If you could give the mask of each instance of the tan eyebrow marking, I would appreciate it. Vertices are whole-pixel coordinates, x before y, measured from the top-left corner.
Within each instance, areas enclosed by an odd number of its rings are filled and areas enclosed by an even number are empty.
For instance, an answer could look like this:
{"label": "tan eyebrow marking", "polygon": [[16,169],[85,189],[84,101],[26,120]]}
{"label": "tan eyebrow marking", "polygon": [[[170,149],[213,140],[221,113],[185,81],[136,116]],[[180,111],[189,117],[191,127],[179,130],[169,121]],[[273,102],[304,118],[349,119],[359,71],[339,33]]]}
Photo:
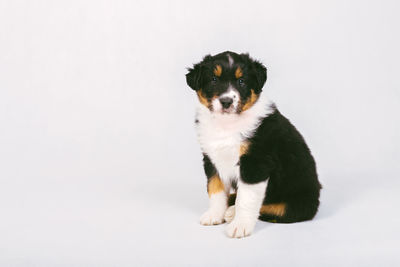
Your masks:
{"label": "tan eyebrow marking", "polygon": [[220,77],[222,73],[222,67],[220,65],[216,65],[213,72],[215,76]]}
{"label": "tan eyebrow marking", "polygon": [[239,67],[238,67],[235,72],[235,76],[237,79],[242,77],[243,76],[242,69]]}

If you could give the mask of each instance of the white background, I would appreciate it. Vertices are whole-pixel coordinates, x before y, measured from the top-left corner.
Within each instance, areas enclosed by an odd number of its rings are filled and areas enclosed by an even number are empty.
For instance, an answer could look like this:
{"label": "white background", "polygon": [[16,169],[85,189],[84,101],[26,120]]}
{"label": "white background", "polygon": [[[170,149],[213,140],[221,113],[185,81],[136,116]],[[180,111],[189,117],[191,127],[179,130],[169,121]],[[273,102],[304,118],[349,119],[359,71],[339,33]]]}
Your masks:
{"label": "white background", "polygon": [[[400,217],[399,212],[400,108],[400,72],[399,1],[119,1],[38,1],[0,0],[0,266],[207,266],[399,266]],[[315,157],[323,187],[320,211],[313,221],[288,225],[258,222],[254,236],[239,240],[228,239],[224,234],[224,225],[209,227],[199,225],[198,219],[207,206],[206,182],[202,168],[201,155],[194,130],[195,94],[185,83],[186,68],[199,61],[207,53],[215,54],[226,50],[246,52],[265,63],[268,69],[268,80],[264,90],[304,136]]]}

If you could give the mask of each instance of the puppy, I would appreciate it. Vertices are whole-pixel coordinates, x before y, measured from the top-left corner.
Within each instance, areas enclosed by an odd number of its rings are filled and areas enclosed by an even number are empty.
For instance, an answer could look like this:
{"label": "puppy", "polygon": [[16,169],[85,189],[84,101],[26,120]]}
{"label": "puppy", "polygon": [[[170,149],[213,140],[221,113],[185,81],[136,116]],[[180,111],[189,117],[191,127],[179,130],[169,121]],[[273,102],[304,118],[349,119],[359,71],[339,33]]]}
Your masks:
{"label": "puppy", "polygon": [[257,219],[280,223],[290,223],[313,219],[318,209],[321,185],[318,181],[315,162],[302,136],[290,122],[278,110],[275,105],[261,95],[262,90],[267,78],[266,68],[259,62],[250,58],[248,54],[238,54],[229,51],[213,56],[207,55],[201,62],[193,66],[186,75],[187,84],[196,92],[199,102],[195,120],[199,141],[203,154],[204,171],[207,177],[207,189],[209,197],[209,209],[200,217],[201,225],[213,225],[227,222],[226,233],[229,237],[238,238],[248,236],[253,232]]}

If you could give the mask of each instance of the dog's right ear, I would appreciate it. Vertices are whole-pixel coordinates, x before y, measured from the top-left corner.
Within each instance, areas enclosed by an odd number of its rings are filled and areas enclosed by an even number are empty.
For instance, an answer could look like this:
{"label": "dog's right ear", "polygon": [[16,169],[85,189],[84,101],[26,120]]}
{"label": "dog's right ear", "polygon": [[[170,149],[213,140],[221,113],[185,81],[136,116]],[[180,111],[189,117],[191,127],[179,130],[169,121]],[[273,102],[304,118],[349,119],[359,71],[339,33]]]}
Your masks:
{"label": "dog's right ear", "polygon": [[189,68],[188,71],[189,71],[186,75],[186,81],[189,86],[190,87],[194,90],[198,91],[201,87],[202,79],[202,72],[204,71],[204,67],[207,62],[211,59],[211,56],[210,55],[206,55],[200,63],[194,64],[193,68]]}
{"label": "dog's right ear", "polygon": [[194,90],[196,90],[200,89],[201,68],[201,67],[200,64],[197,64],[192,67],[194,68],[189,68],[188,71],[189,71],[186,75],[186,81],[189,86],[190,87]]}

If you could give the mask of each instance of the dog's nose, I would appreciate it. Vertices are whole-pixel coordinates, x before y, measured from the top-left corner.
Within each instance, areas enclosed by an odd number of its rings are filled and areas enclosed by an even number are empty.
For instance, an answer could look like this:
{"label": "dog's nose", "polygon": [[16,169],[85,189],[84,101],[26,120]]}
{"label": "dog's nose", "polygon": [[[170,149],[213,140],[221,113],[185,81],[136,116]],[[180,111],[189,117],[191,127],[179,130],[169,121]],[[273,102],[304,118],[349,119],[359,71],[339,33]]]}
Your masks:
{"label": "dog's nose", "polygon": [[221,104],[225,110],[226,109],[229,108],[233,102],[233,99],[229,97],[224,97],[219,99]]}

